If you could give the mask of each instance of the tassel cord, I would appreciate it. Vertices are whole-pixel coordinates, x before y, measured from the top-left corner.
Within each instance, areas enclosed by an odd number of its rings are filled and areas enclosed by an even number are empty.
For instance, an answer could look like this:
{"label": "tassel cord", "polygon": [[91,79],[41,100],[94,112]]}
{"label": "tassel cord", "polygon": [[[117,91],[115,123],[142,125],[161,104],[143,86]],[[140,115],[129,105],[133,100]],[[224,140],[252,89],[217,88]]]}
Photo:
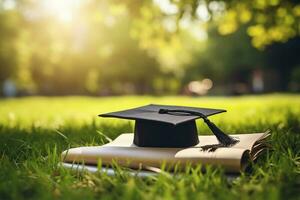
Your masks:
{"label": "tassel cord", "polygon": [[203,114],[199,112],[192,111],[186,110],[176,110],[164,109],[160,109],[159,112],[161,114],[167,114],[185,116],[192,115],[201,117],[207,125],[212,132],[216,137],[220,144],[225,145],[223,146],[228,147],[232,146],[238,142],[240,141],[226,134],[220,129]]}

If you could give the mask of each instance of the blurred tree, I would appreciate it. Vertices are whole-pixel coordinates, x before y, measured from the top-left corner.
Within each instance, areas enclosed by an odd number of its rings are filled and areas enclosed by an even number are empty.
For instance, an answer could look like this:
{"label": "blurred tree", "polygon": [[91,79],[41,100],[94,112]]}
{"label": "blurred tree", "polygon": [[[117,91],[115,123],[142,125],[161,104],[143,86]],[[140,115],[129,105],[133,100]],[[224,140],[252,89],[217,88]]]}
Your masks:
{"label": "blurred tree", "polygon": [[278,90],[282,91],[286,91],[290,89],[292,89],[288,87],[292,84],[296,84],[297,85],[299,81],[296,81],[296,77],[298,77],[297,73],[299,74],[299,69],[297,70],[298,69],[300,65],[300,59],[299,55],[300,49],[300,37],[296,37],[292,39],[291,39],[285,43],[281,43],[277,42],[267,47],[264,53],[265,58],[267,67],[278,71],[279,75],[278,82],[279,80],[279,86]]}
{"label": "blurred tree", "polygon": [[0,11],[0,35],[1,33],[0,42],[0,86],[4,81],[8,79],[12,79],[16,78],[15,75],[17,68],[18,57],[17,50],[17,45],[16,41],[18,37],[18,28],[20,20],[18,13],[14,11],[8,10],[10,11],[2,11],[4,10]]}
{"label": "blurred tree", "polygon": [[[155,91],[154,77],[159,75],[164,76],[159,69],[159,65],[154,57],[149,55],[146,51],[140,48],[136,39],[132,39],[130,35],[131,20],[125,6],[121,4],[117,5],[113,5],[103,2],[92,1],[84,3],[76,10],[77,15],[72,17],[72,21],[61,21],[61,19],[54,19],[50,14],[44,13],[37,3],[33,4],[23,0],[18,9],[21,14],[23,14],[24,21],[19,31],[28,36],[19,41],[19,47],[25,47],[27,54],[21,59],[29,61],[27,69],[30,71],[30,78],[35,84],[35,93],[46,95],[69,94],[101,94],[105,95],[118,94],[127,94],[151,92]],[[21,68],[25,68],[24,64]]]}
{"label": "blurred tree", "polygon": [[[209,29],[209,33],[210,37],[207,41],[205,49],[195,53],[194,60],[188,68],[184,80],[184,84],[186,84],[191,80],[200,80],[204,78],[211,78],[216,86],[223,86],[220,89],[221,90],[229,92],[233,92],[223,87],[229,86],[233,83],[237,83],[241,82],[247,85],[251,80],[251,72],[256,69],[260,69],[265,68],[265,60],[262,53],[251,45],[249,36],[247,36],[245,27],[240,28],[237,32],[229,35],[223,36],[218,33],[217,27],[213,25]],[[214,91],[220,94],[218,87],[214,87]],[[232,85],[230,89],[234,89]]]}
{"label": "blurred tree", "polygon": [[[217,80],[232,80],[232,77],[245,77],[241,79],[250,79],[251,69],[260,68],[272,68],[276,71],[275,75],[270,76],[269,79],[275,78],[274,88],[287,91],[292,71],[299,62],[299,58],[293,53],[298,51],[299,45],[294,38],[300,35],[300,1],[274,0],[256,0],[230,1],[208,0],[198,0],[182,1],[166,0],[158,1],[154,0],[150,7],[147,2],[139,8],[139,12],[131,12],[135,15],[139,15],[138,21],[141,28],[139,32],[139,38],[142,44],[148,49],[155,49],[161,56],[161,48],[156,48],[158,43],[163,43],[160,41],[167,41],[171,46],[170,38],[180,35],[187,21],[191,22],[196,26],[206,28],[208,35],[207,48],[201,52],[196,48],[197,54],[192,57],[198,57],[198,62],[193,61],[197,67],[190,67],[185,72],[186,76],[184,82],[199,78],[209,74]],[[211,24],[216,24],[216,31],[211,32]],[[249,45],[249,42],[256,48],[262,51],[260,53]],[[281,59],[280,55],[284,55],[284,60],[277,62],[274,60]],[[172,21],[176,26],[170,29],[170,25]],[[179,66],[175,71],[180,71],[183,66]],[[288,51],[277,51],[280,49],[288,49]],[[242,30],[241,34],[233,34]],[[184,67],[190,64],[183,63]],[[148,22],[142,27],[143,22]],[[193,54],[193,50],[188,52]],[[278,43],[285,43],[281,45]]]}
{"label": "blurred tree", "polygon": [[[197,0],[181,1],[170,0],[154,1],[157,5],[151,7],[159,7],[160,13],[156,9],[152,9],[147,0],[144,6],[140,6],[139,11],[136,11],[137,7],[127,2],[129,7],[135,15],[139,14],[139,17],[144,17],[145,22],[150,15],[145,15],[145,9],[154,16],[155,21],[161,21],[162,24],[165,19],[170,18],[170,16],[177,20],[177,25],[188,16],[191,16],[193,19],[205,22],[213,21],[218,23],[218,32],[223,35],[227,35],[233,33],[238,30],[240,26],[247,25],[247,32],[251,38],[252,45],[257,48],[262,49],[266,46],[274,42],[284,42],[300,34],[300,5],[299,1],[293,0],[250,0],[236,1],[232,0],[228,1],[212,0]],[[156,22],[153,27],[153,30],[156,30],[158,26]]]}
{"label": "blurred tree", "polygon": [[[280,72],[282,76],[280,83],[283,90],[288,88],[293,72],[297,73],[296,67],[299,63],[296,53],[285,53],[290,51],[297,52],[299,44],[295,38],[299,33],[299,5],[298,1],[266,0],[221,1],[203,0],[177,1],[173,0],[149,0],[143,1],[135,0],[79,1],[65,0],[24,0],[20,1],[10,0],[0,0],[0,86],[4,80],[13,78],[22,94],[34,93],[46,95],[67,94],[84,94],[101,95],[144,93],[167,94],[182,91],[185,85],[191,81],[208,77],[212,79],[216,85],[222,85],[233,80],[233,77],[240,77],[244,81],[250,77],[253,70],[257,68],[272,68]],[[280,55],[284,55],[284,59],[280,60]],[[280,51],[284,48],[286,52]]]}

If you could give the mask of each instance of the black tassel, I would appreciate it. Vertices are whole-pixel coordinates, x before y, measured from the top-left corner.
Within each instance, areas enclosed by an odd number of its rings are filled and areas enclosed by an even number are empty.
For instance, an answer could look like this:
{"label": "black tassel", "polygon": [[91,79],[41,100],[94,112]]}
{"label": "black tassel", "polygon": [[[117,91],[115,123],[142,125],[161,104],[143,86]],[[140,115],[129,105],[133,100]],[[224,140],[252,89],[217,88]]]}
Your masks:
{"label": "black tassel", "polygon": [[227,147],[235,144],[240,141],[226,134],[215,125],[215,124],[205,117],[203,119],[204,121],[208,126],[213,133],[217,138],[219,142],[220,143]]}
{"label": "black tassel", "polygon": [[199,112],[192,111],[186,110],[174,110],[164,109],[160,109],[159,112],[161,114],[183,115],[192,115],[201,117],[208,126],[209,128],[216,137],[218,139],[219,143],[226,147],[232,146],[238,142],[240,141],[226,134],[221,130],[212,122],[203,114]]}

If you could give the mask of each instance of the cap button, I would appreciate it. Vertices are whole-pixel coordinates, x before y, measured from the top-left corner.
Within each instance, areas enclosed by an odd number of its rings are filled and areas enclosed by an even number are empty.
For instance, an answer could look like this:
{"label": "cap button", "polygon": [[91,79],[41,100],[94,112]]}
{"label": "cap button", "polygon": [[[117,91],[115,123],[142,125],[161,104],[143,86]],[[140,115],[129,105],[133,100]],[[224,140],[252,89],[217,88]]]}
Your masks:
{"label": "cap button", "polygon": [[160,114],[165,114],[169,111],[166,109],[161,109],[157,112]]}

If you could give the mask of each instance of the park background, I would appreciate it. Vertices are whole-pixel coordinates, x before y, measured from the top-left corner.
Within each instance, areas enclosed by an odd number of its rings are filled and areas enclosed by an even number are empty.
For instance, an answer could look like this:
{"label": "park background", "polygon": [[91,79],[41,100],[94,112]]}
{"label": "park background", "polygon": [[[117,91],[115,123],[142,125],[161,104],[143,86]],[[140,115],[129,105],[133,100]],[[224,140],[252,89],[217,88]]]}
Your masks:
{"label": "park background", "polygon": [[[72,0],[0,0],[0,199],[150,199],[246,199],[273,199],[299,199],[300,175],[300,5],[297,0],[227,0]],[[227,134],[249,133],[271,131],[271,136],[268,141],[270,148],[251,166],[251,171],[229,176],[220,168],[199,165],[195,167],[172,173],[165,170],[156,176],[145,178],[131,176],[126,169],[115,166],[116,175],[112,177],[104,173],[73,172],[60,166],[60,152],[73,147],[103,145],[123,133],[133,132],[135,122],[127,120],[98,118],[98,114],[146,105],[150,103],[226,109],[228,112],[209,118]],[[199,135],[212,134],[200,119],[196,122]]]}
{"label": "park background", "polygon": [[142,1],[132,0],[122,1],[66,0],[62,1],[2,0],[0,4],[0,83],[2,96],[55,95],[85,95],[102,96],[144,94],[153,95],[235,95],[255,93],[286,92],[300,92],[300,47],[299,28],[300,8],[296,1],[265,0],[247,1],[188,1],[150,0]]}

